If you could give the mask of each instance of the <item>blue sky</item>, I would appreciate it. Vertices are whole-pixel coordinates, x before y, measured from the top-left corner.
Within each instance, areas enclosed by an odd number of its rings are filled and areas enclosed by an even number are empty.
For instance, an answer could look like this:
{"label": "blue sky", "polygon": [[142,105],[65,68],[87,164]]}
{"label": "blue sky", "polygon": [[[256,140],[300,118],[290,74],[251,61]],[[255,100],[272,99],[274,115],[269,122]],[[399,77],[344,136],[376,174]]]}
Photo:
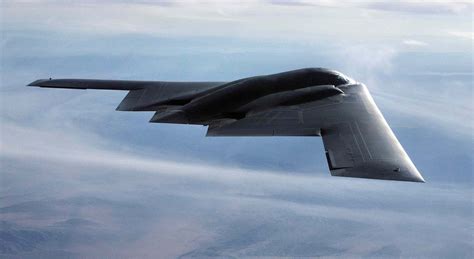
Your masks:
{"label": "blue sky", "polygon": [[[356,1],[321,1],[206,1],[127,2],[123,1],[3,1],[1,10],[0,183],[1,253],[13,256],[81,257],[128,256],[148,257],[259,256],[398,257],[472,257],[473,167],[472,143],[473,121],[473,58],[472,3],[460,1]],[[367,85],[394,132],[428,183],[422,184],[330,177],[324,156],[321,138],[205,138],[205,127],[149,124],[150,113],[115,112],[115,108],[126,93],[119,92],[56,90],[23,87],[34,79],[50,77],[155,80],[234,80],[242,77],[283,71],[303,67],[326,67],[338,70]]]}

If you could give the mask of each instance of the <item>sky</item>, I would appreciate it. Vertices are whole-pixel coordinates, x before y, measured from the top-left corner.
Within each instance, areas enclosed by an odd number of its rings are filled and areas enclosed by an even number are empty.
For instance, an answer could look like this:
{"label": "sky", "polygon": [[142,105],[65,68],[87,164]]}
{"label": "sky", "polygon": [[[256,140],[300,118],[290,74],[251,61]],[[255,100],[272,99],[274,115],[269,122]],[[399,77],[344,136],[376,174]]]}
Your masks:
{"label": "sky", "polygon": [[[419,258],[472,258],[474,253],[473,204],[473,4],[469,1],[210,1],[65,1],[53,0],[11,1],[0,2],[0,256],[9,258],[142,257],[183,258],[264,256],[268,257]],[[206,127],[147,123],[153,114],[114,111],[126,92],[32,88],[25,85],[39,78],[80,78],[191,81],[229,81],[249,76],[274,73],[306,67],[325,67],[338,70],[356,80],[365,83],[394,132],[425,180],[425,184],[335,177],[330,177],[320,137],[274,137],[205,138]]]}

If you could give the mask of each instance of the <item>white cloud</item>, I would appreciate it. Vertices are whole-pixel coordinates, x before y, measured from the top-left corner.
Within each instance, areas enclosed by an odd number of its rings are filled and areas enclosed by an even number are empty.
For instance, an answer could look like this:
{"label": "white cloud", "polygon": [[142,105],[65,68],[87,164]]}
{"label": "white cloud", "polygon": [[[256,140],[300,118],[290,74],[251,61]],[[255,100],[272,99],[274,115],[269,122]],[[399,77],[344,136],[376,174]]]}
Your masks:
{"label": "white cloud", "polygon": [[453,31],[448,33],[450,34],[450,35],[466,39],[471,40],[471,41],[474,40],[474,32],[464,31]]}
{"label": "white cloud", "polygon": [[[419,31],[423,31],[423,37],[440,37],[440,30],[447,31],[451,28],[461,26],[461,30],[467,26],[461,18],[437,20],[424,19],[417,16],[406,16],[362,9],[356,4],[345,1],[324,1],[310,2],[317,4],[298,8],[289,8],[285,6],[267,4],[261,1],[227,2],[179,2],[163,5],[145,4],[141,1],[129,3],[121,1],[117,3],[104,2],[66,3],[53,1],[45,3],[32,2],[28,4],[13,3],[4,5],[3,29],[15,29],[19,27],[36,31],[57,32],[66,31],[70,34],[105,35],[140,34],[171,37],[181,36],[196,37],[206,37],[210,36],[251,39],[278,40],[318,43],[323,41],[332,42],[346,42],[366,40],[373,42],[387,42],[395,37],[402,38],[419,36]],[[451,5],[443,2],[435,5]],[[418,5],[429,6],[429,2]]]}
{"label": "white cloud", "polygon": [[367,1],[365,5],[369,8],[388,11],[406,12],[410,13],[423,14],[453,14],[468,13],[472,11],[473,5],[471,1],[461,1],[439,0],[426,1],[424,0],[404,0],[402,1]]}
{"label": "white cloud", "polygon": [[427,46],[428,44],[424,42],[416,40],[411,39],[407,39],[407,40],[402,41],[403,44],[411,46],[419,46],[419,47],[423,46]]}
{"label": "white cloud", "polygon": [[362,44],[353,45],[353,46],[342,48],[338,54],[343,61],[344,66],[342,71],[346,74],[349,75],[358,81],[365,83],[370,87],[375,88],[380,85],[380,77],[384,75],[390,74],[393,68],[393,60],[398,53],[396,48],[389,46],[370,46]]}
{"label": "white cloud", "polygon": [[[58,164],[65,168],[82,168],[83,172],[87,168],[103,169],[130,172],[140,172],[158,176],[173,177],[224,183],[235,183],[240,191],[249,190],[240,184],[253,183],[261,183],[263,188],[277,189],[283,191],[313,192],[338,193],[333,188],[338,186],[349,192],[377,192],[383,190],[397,192],[398,186],[402,185],[408,188],[422,188],[423,184],[336,177],[332,177],[326,172],[315,173],[310,175],[295,172],[287,174],[262,170],[252,170],[226,166],[192,162],[183,162],[182,158],[170,159],[165,159],[154,156],[153,151],[144,153],[135,149],[122,150],[118,145],[99,138],[94,133],[78,130],[75,126],[49,129],[33,126],[23,126],[13,123],[3,123],[1,128],[0,157],[12,159],[25,162],[30,161],[41,161],[45,164]],[[318,190],[314,189],[314,185],[319,185]]]}
{"label": "white cloud", "polygon": [[[400,83],[400,79],[393,75],[394,61],[401,52],[398,48],[387,46],[378,46],[356,45],[341,50],[339,54],[344,61],[343,71],[358,81],[365,83],[369,88],[381,107],[387,112],[403,115],[406,121],[420,127],[429,125],[441,129],[443,133],[451,136],[463,138],[471,136],[474,128],[472,112],[474,108],[472,102],[472,87],[456,81],[454,77],[450,84],[450,88],[434,91],[415,86],[415,84]],[[472,75],[472,73],[459,72],[433,73],[418,71],[419,74],[437,76],[443,75],[460,76]],[[413,40],[408,40],[403,43],[415,46],[424,46],[424,43]],[[466,95],[458,95],[463,91]]]}
{"label": "white cloud", "polygon": [[154,157],[153,154],[134,151],[125,151],[113,144],[109,143],[92,133],[79,130],[72,125],[49,129],[35,126],[20,126],[14,123],[3,123],[1,129],[0,156],[24,160],[33,159],[70,165],[136,171],[158,174],[192,177],[198,179],[203,178],[218,181],[231,181],[239,179],[255,180],[259,181],[263,178],[272,178],[277,181],[288,182],[298,182],[302,179],[310,179],[314,177],[296,176],[288,176],[262,170],[258,171],[213,165],[199,164],[190,162],[186,163],[181,162],[179,158],[172,160]]}
{"label": "white cloud", "polygon": [[395,112],[399,116],[404,116],[407,122],[418,127],[425,127],[440,130],[451,137],[460,138],[467,138],[471,137],[474,130],[474,123],[471,123],[474,119],[472,112],[474,108],[470,99],[469,92],[466,96],[456,97],[456,94],[445,92],[446,93],[436,92],[432,93],[415,90],[408,91],[406,86],[401,86],[396,82],[391,82],[391,85],[397,87],[397,89],[379,89],[373,92],[376,100],[380,102],[385,109]]}
{"label": "white cloud", "polygon": [[328,0],[297,0],[293,1],[289,0],[271,0],[267,2],[279,5],[296,6],[312,6],[310,5],[337,8],[352,8],[371,9],[380,11],[403,12],[417,14],[453,14],[466,13],[472,10],[473,5],[471,1],[466,1],[458,0],[454,1],[446,0],[403,0],[399,1],[381,0],[348,1]]}

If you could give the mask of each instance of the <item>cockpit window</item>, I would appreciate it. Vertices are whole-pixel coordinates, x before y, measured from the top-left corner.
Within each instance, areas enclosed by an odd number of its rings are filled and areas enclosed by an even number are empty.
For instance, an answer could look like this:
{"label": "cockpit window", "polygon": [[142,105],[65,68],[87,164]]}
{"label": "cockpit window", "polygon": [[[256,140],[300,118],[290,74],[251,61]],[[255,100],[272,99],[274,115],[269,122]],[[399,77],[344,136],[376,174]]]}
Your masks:
{"label": "cockpit window", "polygon": [[[341,85],[348,84],[355,82],[355,81],[341,73],[337,71],[321,68],[316,68],[312,69],[308,69],[304,72],[309,73],[312,86],[313,85],[333,85],[337,86]],[[302,74],[303,75],[300,76],[308,78],[308,74]]]}
{"label": "cockpit window", "polygon": [[354,80],[350,78],[339,72],[335,71],[334,71],[337,76],[338,80],[344,83],[341,84],[346,84],[354,82]]}

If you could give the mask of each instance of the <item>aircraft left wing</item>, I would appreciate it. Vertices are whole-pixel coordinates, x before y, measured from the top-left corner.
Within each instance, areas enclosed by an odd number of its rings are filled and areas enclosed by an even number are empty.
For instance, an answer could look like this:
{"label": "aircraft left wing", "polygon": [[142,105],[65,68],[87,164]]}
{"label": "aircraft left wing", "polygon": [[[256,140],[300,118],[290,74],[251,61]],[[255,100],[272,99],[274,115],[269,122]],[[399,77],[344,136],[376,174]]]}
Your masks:
{"label": "aircraft left wing", "polygon": [[36,86],[44,88],[54,88],[77,89],[83,90],[87,89],[106,90],[118,90],[129,91],[123,101],[118,105],[117,110],[122,111],[156,111],[158,106],[169,105],[181,105],[189,102],[197,95],[220,85],[224,84],[224,82],[179,82],[157,81],[143,81],[121,80],[108,80],[86,79],[38,79],[27,86]]}

